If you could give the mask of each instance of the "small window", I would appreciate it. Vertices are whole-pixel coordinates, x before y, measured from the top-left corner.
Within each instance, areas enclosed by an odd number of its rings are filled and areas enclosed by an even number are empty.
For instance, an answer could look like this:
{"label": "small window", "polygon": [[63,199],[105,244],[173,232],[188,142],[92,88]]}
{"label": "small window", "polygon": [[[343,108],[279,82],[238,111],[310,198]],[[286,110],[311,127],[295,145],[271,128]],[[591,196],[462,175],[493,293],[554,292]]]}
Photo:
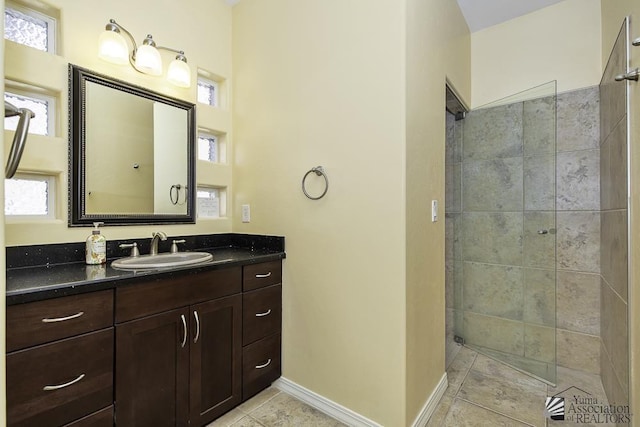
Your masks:
{"label": "small window", "polygon": [[[43,135],[50,135],[54,133],[54,98],[42,95],[28,94],[5,92],[4,100],[19,108],[27,108],[35,113],[35,117],[30,121],[28,133]],[[20,119],[16,116],[5,118],[5,130],[15,130]]]}
{"label": "small window", "polygon": [[55,183],[55,179],[53,176],[17,174],[13,179],[5,180],[5,215],[8,217],[25,217],[33,219],[46,219],[54,217]]}
{"label": "small window", "polygon": [[213,135],[202,133],[200,133],[198,139],[198,159],[216,163],[220,161],[219,157],[218,148],[218,138]]}
{"label": "small window", "polygon": [[220,190],[215,188],[210,188],[198,187],[197,191],[198,217],[207,218],[217,218],[221,216],[221,199]]}
{"label": "small window", "polygon": [[56,19],[31,9],[15,5],[7,5],[5,9],[5,39],[46,52],[55,53],[55,45]]}
{"label": "small window", "polygon": [[218,83],[216,82],[199,77],[198,80],[197,97],[197,101],[201,103],[216,107],[220,106],[218,97],[219,87]]}

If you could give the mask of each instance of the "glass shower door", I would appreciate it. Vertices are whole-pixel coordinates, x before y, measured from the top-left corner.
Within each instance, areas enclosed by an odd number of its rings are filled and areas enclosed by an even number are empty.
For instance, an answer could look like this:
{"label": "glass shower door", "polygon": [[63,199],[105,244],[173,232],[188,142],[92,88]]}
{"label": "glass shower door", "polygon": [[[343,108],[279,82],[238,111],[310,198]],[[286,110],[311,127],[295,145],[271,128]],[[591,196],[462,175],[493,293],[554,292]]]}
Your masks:
{"label": "glass shower door", "polygon": [[457,173],[453,174],[453,184],[459,195],[459,213],[451,215],[455,238],[453,271],[455,287],[456,340],[463,341],[465,345],[551,383],[556,381],[556,101],[556,83],[552,82],[469,112],[462,122],[461,154]]}

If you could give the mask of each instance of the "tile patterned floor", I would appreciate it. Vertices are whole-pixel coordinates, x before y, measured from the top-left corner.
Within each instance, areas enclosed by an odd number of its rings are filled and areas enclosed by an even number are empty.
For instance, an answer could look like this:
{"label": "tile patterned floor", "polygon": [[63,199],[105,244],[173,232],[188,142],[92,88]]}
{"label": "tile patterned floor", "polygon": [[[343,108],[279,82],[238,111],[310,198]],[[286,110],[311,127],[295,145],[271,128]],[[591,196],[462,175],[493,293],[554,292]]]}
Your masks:
{"label": "tile patterned floor", "polygon": [[[583,423],[579,425],[569,421],[550,421],[544,415],[544,403],[547,396],[552,396],[572,386],[579,387],[596,397],[600,403],[606,404],[606,399],[600,379],[597,375],[593,375],[569,369],[558,367],[558,384],[555,388],[505,365],[467,348],[462,347],[448,369],[449,386],[427,425],[431,427],[498,426],[518,427],[523,426],[546,427],[565,427],[590,425]],[[610,426],[610,424],[599,423],[591,425]]]}
{"label": "tile patterned floor", "polygon": [[206,427],[298,427],[302,426],[317,427],[341,427],[346,425],[285,393],[274,387],[270,387],[236,408],[211,423]]}
{"label": "tile patterned floor", "polygon": [[[564,368],[558,367],[558,385],[554,388],[536,379],[465,347],[461,347],[447,371],[449,386],[428,423],[427,427],[465,427],[469,426],[490,427],[566,427],[585,426],[590,424],[577,424],[567,421],[554,422],[546,419],[543,412],[545,399],[572,386],[576,386],[593,394],[601,402],[607,402],[599,376]],[[270,387],[207,426],[212,427],[337,427],[346,425],[287,394],[274,387]],[[609,427],[613,425],[600,423],[591,425]]]}

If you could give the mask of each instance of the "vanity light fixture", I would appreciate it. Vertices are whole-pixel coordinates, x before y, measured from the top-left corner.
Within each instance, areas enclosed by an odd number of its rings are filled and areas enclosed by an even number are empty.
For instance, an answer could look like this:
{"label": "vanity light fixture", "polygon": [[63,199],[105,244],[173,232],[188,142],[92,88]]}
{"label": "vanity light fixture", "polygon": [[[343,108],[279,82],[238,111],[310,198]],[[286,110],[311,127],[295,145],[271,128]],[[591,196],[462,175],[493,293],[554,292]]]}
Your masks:
{"label": "vanity light fixture", "polygon": [[[98,56],[105,61],[120,65],[130,63],[135,70],[142,73],[157,76],[162,75],[162,61],[159,50],[166,50],[177,54],[175,58],[169,65],[167,72],[167,80],[176,86],[188,89],[191,85],[191,71],[183,51],[161,46],[157,46],[150,33],[138,47],[132,34],[113,19],[110,19],[99,39],[99,51]],[[129,55],[129,47],[122,33],[126,34],[134,48]]]}

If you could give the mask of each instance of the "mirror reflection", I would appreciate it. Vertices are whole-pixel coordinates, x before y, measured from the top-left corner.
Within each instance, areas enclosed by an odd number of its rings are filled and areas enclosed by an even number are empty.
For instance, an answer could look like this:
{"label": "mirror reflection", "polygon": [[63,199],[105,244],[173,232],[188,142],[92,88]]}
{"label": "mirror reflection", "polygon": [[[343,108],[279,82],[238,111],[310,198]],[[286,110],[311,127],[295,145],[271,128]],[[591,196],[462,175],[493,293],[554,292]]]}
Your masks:
{"label": "mirror reflection", "polygon": [[72,66],[72,141],[73,187],[71,196],[80,200],[72,200],[72,225],[87,224],[98,219],[107,223],[118,223],[193,222],[194,158],[194,105],[170,98]]}

